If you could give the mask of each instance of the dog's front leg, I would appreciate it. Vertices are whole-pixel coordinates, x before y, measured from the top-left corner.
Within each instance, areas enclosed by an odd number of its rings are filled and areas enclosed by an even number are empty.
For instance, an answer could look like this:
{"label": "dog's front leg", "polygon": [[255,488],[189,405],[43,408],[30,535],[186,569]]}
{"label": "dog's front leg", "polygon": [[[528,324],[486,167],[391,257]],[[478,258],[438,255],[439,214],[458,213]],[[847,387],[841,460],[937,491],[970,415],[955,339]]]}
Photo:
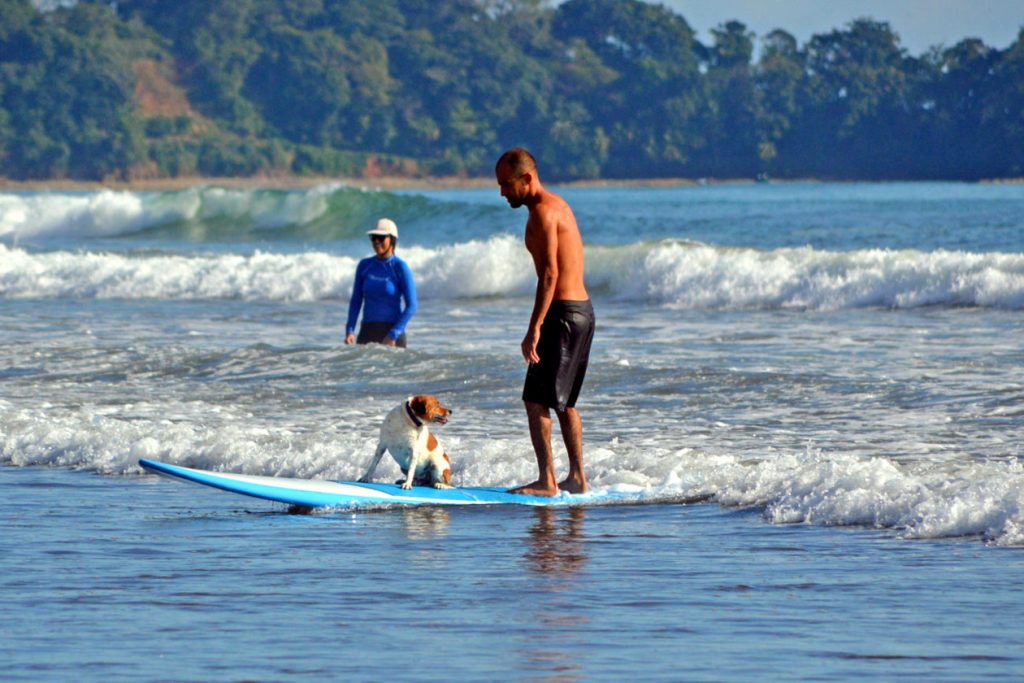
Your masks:
{"label": "dog's front leg", "polygon": [[357,481],[362,482],[370,482],[375,470],[384,454],[386,450],[385,446],[379,443],[372,459],[365,474]]}
{"label": "dog's front leg", "polygon": [[405,490],[410,490],[413,485],[419,465],[419,460],[415,452],[411,456],[409,461],[406,478],[401,484],[401,488]]}

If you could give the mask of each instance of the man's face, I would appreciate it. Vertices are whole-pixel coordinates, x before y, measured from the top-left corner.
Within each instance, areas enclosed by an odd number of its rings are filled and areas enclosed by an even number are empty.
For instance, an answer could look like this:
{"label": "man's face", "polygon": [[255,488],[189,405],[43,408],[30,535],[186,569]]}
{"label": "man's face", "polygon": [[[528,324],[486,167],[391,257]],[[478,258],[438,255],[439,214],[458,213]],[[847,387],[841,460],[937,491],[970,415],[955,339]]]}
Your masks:
{"label": "man's face", "polygon": [[496,169],[496,178],[500,188],[501,194],[508,202],[512,208],[518,208],[523,205],[526,194],[527,181],[526,180],[526,174],[520,175],[508,166],[503,164]]}

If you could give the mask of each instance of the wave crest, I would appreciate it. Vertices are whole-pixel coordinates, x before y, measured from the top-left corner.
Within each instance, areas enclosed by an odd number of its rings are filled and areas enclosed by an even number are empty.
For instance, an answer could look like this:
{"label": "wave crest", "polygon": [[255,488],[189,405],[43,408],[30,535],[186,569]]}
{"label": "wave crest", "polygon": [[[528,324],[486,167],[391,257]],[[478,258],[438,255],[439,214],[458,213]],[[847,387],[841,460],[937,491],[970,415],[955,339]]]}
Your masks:
{"label": "wave crest", "polygon": [[[1019,310],[1024,308],[1024,254],[868,250],[832,253],[808,248],[764,251],[668,241],[587,249],[587,284],[595,296],[621,301],[682,308],[715,309],[836,309],[870,307],[973,306]],[[76,298],[177,299],[232,299],[282,301],[311,301],[348,298],[357,259],[323,252],[177,255],[55,251],[38,253],[0,245],[0,297],[15,299]],[[516,237],[506,234],[439,247],[407,247],[401,252],[414,271],[420,296],[441,299],[530,296],[536,280],[529,256]]]}
{"label": "wave crest", "polygon": [[105,190],[86,193],[24,193],[0,194],[0,238],[16,241],[63,238],[79,239],[149,235],[192,242],[223,241],[243,241],[247,239],[345,239],[359,237],[380,215],[389,215],[400,221],[429,213],[431,201],[421,196],[405,196],[387,192],[366,190],[338,184],[329,184],[302,190],[261,189],[234,189],[209,186],[195,187],[173,192],[136,192]]}
{"label": "wave crest", "polygon": [[979,254],[941,250],[929,252],[872,249],[849,252],[820,251],[809,247],[766,251],[744,248],[717,247],[689,242],[667,241],[616,248],[596,247],[588,251],[588,281],[616,299],[641,301],[683,308],[806,309],[835,309],[869,307],[911,308],[934,305],[995,307],[1014,309],[1024,308],[1024,254]]}

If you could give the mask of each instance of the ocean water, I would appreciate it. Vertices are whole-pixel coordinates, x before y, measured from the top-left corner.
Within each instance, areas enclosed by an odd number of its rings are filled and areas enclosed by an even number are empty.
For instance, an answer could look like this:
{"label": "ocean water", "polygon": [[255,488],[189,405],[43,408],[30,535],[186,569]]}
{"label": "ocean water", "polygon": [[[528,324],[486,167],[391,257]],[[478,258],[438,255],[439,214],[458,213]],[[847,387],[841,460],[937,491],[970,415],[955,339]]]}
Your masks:
{"label": "ocean water", "polygon": [[[385,412],[411,393],[436,393],[456,412],[438,434],[452,458],[456,485],[510,485],[532,480],[536,468],[519,397],[525,368],[518,350],[530,309],[535,278],[520,236],[526,213],[510,210],[494,189],[384,191],[339,185],[299,190],[196,188],[174,192],[8,192],[0,197],[0,674],[6,680],[560,680],[1016,680],[1024,679],[1024,461],[1024,185],[806,183],[708,186],[558,188],[576,211],[586,243],[587,277],[599,321],[590,370],[580,403],[591,486],[638,493],[652,504],[567,509],[385,510],[291,515],[284,507],[143,475],[137,458],[250,474],[351,480],[363,472]],[[343,346],[342,330],[355,262],[370,252],[363,233],[382,214],[399,222],[399,251],[415,272],[422,307],[410,326],[408,350]],[[386,460],[377,475],[398,478],[398,468]],[[563,472],[566,458],[555,430],[556,458]]]}

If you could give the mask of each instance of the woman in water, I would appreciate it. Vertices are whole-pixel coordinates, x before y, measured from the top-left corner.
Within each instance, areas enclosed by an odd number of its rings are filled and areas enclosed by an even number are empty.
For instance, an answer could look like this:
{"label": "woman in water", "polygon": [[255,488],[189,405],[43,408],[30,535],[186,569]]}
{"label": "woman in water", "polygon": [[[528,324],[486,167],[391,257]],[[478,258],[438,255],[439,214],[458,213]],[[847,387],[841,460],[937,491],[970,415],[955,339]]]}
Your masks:
{"label": "woman in water", "polygon": [[[388,218],[381,218],[373,229],[368,231],[375,255],[361,260],[357,266],[349,308],[345,340],[346,344],[382,343],[391,346],[406,347],[405,327],[418,308],[415,287],[411,270],[406,262],[394,254],[399,233],[396,224]],[[363,314],[357,339],[355,333],[357,320],[361,309]]]}

